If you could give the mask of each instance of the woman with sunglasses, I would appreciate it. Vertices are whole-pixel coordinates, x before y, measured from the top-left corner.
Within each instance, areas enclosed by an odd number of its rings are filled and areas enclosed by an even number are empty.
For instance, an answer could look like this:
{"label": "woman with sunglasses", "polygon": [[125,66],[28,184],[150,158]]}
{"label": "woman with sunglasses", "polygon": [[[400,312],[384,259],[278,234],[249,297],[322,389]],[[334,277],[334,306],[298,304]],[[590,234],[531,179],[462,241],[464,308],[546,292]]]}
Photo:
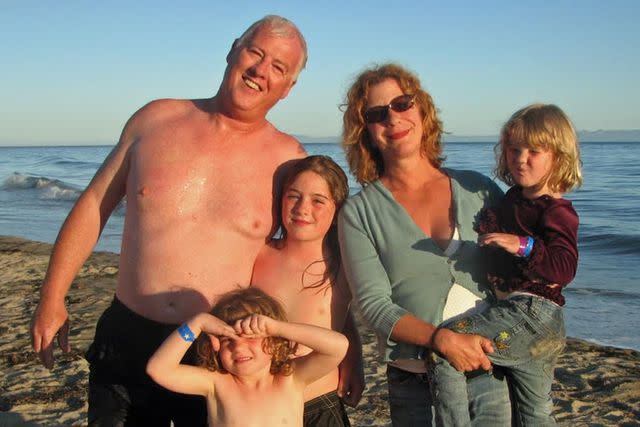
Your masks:
{"label": "woman with sunglasses", "polygon": [[363,187],[362,191],[348,200],[341,211],[338,222],[343,265],[355,298],[365,320],[376,331],[382,358],[386,363],[391,416],[394,426],[430,425],[432,420],[429,363],[432,349],[442,355],[459,371],[474,372],[468,382],[470,411],[474,425],[509,425],[511,412],[506,382],[497,369],[493,370],[485,353],[493,351],[490,341],[481,336],[461,334],[437,327],[441,322],[481,305],[489,290],[484,283],[483,262],[473,225],[479,210],[497,201],[503,194],[494,182],[479,173],[444,168],[441,143],[442,125],[431,97],[421,86],[418,77],[396,64],[386,64],[363,71],[348,90],[343,119],[343,145],[352,174]]}

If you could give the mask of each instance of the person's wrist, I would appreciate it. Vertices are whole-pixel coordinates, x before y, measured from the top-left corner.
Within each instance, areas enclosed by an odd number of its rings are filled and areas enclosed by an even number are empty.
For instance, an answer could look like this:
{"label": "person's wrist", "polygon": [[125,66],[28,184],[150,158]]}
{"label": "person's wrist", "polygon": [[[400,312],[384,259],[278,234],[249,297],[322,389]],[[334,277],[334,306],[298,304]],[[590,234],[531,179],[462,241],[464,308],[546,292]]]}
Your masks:
{"label": "person's wrist", "polygon": [[529,256],[531,252],[533,247],[534,241],[533,237],[529,236],[519,236],[519,247],[516,253],[517,256],[525,258]]}
{"label": "person's wrist", "polygon": [[191,329],[188,322],[186,322],[179,326],[177,330],[181,338],[185,341],[189,343],[190,343],[194,342],[197,336],[195,332]]}
{"label": "person's wrist", "polygon": [[281,334],[281,325],[285,322],[282,322],[282,321],[265,316],[265,331],[268,336],[280,336]]}
{"label": "person's wrist", "polygon": [[429,348],[433,350],[436,350],[437,346],[437,339],[438,335],[442,332],[443,329],[439,327],[436,327],[433,332],[430,338],[429,343]]}

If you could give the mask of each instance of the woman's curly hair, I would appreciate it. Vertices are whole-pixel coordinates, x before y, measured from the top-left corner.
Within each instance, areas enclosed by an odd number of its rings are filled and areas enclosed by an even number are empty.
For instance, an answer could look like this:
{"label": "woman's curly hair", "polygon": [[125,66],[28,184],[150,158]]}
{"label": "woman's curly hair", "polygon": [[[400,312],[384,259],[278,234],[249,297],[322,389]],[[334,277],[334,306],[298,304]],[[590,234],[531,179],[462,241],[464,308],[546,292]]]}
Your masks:
{"label": "woman's curly hair", "polygon": [[423,132],[421,144],[421,152],[431,163],[435,167],[440,167],[444,159],[442,152],[441,135],[443,131],[442,123],[438,117],[437,110],[429,93],[422,88],[420,81],[416,75],[399,65],[392,63],[371,67],[365,70],[358,75],[347,93],[344,107],[342,144],[345,151],[350,170],[360,184],[368,184],[384,175],[384,164],[381,154],[370,139],[364,115],[366,104],[370,89],[386,80],[391,79],[396,81],[404,93],[415,95],[415,104],[419,108],[422,118]]}

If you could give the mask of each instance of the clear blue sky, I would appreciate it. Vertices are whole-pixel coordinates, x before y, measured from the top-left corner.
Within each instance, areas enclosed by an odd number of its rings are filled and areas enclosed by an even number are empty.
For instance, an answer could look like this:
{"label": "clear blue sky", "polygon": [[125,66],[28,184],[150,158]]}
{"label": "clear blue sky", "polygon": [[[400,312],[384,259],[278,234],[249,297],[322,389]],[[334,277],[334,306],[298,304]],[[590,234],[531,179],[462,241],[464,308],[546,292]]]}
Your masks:
{"label": "clear blue sky", "polygon": [[218,88],[225,65],[225,56],[233,41],[252,22],[271,12],[292,19],[307,37],[310,59],[292,93],[268,116],[282,130],[299,135],[330,136],[341,134],[341,113],[336,109],[355,74],[371,63],[395,61],[415,70],[439,107],[446,130],[457,135],[495,135],[504,121],[518,108],[532,102],[556,103],[571,116],[579,130],[640,129],[640,0],[561,0],[538,5],[516,1],[313,1],[103,1],[54,1],[6,0],[0,10],[0,145],[115,143],[127,118],[146,102],[158,98],[193,98],[213,96]]}

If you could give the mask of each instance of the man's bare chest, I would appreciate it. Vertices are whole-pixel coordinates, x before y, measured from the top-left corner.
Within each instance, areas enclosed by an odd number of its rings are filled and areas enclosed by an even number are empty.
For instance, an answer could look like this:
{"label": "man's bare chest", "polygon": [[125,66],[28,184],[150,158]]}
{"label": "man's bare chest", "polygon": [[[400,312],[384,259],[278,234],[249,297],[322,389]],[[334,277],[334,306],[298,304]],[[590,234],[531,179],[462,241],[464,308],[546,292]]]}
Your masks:
{"label": "man's bare chest", "polygon": [[128,209],[133,209],[138,219],[164,223],[179,221],[197,221],[209,224],[224,223],[229,228],[266,236],[272,224],[272,201],[273,165],[248,160],[242,164],[235,155],[228,159],[213,155],[192,155],[185,153],[181,156],[171,153],[164,153],[172,155],[137,155],[131,160],[127,186],[127,197]]}

